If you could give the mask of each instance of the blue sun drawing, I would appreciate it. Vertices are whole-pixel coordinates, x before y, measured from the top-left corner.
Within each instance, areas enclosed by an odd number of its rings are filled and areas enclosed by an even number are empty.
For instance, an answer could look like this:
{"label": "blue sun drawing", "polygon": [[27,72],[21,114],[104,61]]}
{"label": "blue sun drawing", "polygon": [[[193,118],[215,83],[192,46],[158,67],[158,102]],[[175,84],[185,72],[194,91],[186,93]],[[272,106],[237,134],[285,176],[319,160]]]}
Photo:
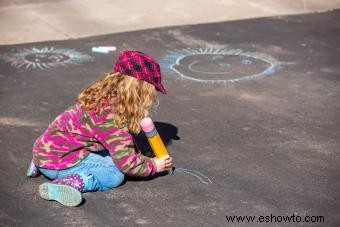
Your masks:
{"label": "blue sun drawing", "polygon": [[246,51],[238,49],[198,48],[200,49],[185,48],[187,49],[173,50],[175,51],[168,50],[167,52],[160,61],[161,68],[166,73],[172,75],[176,75],[181,79],[185,79],[203,83],[218,84],[224,84],[257,79],[264,77],[273,75],[282,65],[289,64],[286,62],[282,62],[271,56],[263,53]]}
{"label": "blue sun drawing", "polygon": [[33,47],[29,49],[27,48],[18,50],[14,53],[7,54],[0,56],[1,59],[8,63],[12,66],[18,69],[24,68],[25,69],[40,69],[42,70],[62,66],[66,66],[72,64],[80,64],[86,62],[92,61],[94,59],[93,57],[75,50],[62,48],[47,47],[39,48]]}

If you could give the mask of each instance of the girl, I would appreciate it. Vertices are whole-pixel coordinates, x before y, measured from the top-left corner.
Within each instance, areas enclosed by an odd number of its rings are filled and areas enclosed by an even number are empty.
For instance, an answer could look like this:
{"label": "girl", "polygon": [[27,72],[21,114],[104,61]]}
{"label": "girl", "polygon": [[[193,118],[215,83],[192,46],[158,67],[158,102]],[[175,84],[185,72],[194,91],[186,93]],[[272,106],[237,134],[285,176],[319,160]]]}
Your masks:
{"label": "girl", "polygon": [[35,142],[33,148],[33,158],[27,172],[27,176],[36,177],[41,173],[54,181],[44,183],[39,186],[39,194],[44,199],[57,201],[66,206],[77,206],[83,201],[81,192],[96,191],[104,191],[118,186],[124,181],[124,175],[147,177],[164,171],[172,165],[172,158],[168,156],[161,158],[150,158],[136,152],[136,148],[131,134],[138,134],[140,130],[140,122],[142,118],[148,115],[151,108],[156,102],[156,89],[165,95],[167,93],[161,83],[160,67],[154,59],[145,53],[132,50],[120,52],[119,57],[114,66],[114,71],[95,82],[79,94],[76,104],[61,114],[51,123],[47,129]]}

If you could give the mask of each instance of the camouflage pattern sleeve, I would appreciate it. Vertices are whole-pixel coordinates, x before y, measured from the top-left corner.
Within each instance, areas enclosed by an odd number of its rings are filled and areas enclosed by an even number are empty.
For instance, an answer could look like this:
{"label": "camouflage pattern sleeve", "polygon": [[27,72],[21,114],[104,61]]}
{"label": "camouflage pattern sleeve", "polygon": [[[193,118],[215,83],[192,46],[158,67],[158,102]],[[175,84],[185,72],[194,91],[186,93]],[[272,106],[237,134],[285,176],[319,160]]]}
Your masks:
{"label": "camouflage pattern sleeve", "polygon": [[104,117],[102,117],[100,121],[96,120],[93,129],[94,135],[103,146],[108,149],[114,162],[119,169],[125,174],[132,176],[140,176],[145,177],[156,174],[156,166],[153,160],[141,154],[136,153],[135,149],[135,145],[132,136],[126,127],[122,128],[118,128],[114,122],[114,114],[109,113]]}

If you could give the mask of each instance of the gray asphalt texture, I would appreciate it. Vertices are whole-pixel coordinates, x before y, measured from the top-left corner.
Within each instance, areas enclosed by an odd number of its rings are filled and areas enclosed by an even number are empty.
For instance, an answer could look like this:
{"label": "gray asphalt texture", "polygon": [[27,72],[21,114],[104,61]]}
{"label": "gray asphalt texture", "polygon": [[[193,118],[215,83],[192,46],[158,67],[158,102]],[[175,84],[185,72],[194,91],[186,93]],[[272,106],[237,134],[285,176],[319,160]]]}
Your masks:
{"label": "gray asphalt texture", "polygon": [[[339,166],[340,104],[340,10],[325,13],[288,16],[146,30],[72,40],[0,46],[0,81],[1,86],[0,107],[0,142],[1,146],[0,173],[0,226],[7,226],[234,226],[340,226],[339,209],[340,170]],[[162,64],[164,86],[169,90],[166,96],[159,94],[160,104],[153,116],[160,133],[174,159],[177,170],[173,176],[160,176],[151,180],[128,179],[121,187],[109,191],[84,194],[85,201],[81,206],[74,208],[65,207],[56,202],[46,201],[38,196],[38,185],[48,180],[42,176],[32,179],[26,177],[25,172],[30,161],[33,142],[56,116],[73,103],[80,90],[106,72],[110,72],[119,50],[133,48],[151,54]],[[228,223],[226,215],[286,216],[324,216],[324,223],[286,223],[282,222],[270,223]],[[117,46],[118,50],[109,54],[92,53],[91,46]],[[145,151],[145,137],[139,135],[138,139]],[[227,81],[235,78],[244,78],[235,82]],[[63,50],[56,56],[57,48]],[[199,80],[187,79],[185,75]]]}

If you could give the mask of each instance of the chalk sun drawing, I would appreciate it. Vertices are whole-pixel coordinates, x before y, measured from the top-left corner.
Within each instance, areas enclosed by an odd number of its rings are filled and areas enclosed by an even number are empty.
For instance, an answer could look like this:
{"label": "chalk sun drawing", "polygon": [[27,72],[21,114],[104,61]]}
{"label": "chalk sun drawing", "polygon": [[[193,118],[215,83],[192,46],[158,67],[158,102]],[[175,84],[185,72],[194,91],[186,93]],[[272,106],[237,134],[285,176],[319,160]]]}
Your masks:
{"label": "chalk sun drawing", "polygon": [[175,51],[168,50],[166,54],[160,59],[160,64],[164,72],[170,74],[178,74],[180,79],[185,79],[203,83],[218,84],[224,84],[256,79],[273,75],[282,65],[291,64],[287,62],[282,62],[269,55],[263,53],[246,51],[239,49],[231,49],[203,48],[196,49],[186,48],[187,49],[173,50]]}
{"label": "chalk sun drawing", "polygon": [[10,63],[10,65],[18,69],[22,68],[29,69],[48,69],[54,67],[62,66],[66,66],[70,64],[78,64],[91,61],[94,59],[93,57],[82,53],[72,49],[67,49],[50,47],[46,47],[40,48],[33,47],[29,49],[28,48],[22,49],[16,51],[17,53],[6,54],[1,56],[4,61]]}

